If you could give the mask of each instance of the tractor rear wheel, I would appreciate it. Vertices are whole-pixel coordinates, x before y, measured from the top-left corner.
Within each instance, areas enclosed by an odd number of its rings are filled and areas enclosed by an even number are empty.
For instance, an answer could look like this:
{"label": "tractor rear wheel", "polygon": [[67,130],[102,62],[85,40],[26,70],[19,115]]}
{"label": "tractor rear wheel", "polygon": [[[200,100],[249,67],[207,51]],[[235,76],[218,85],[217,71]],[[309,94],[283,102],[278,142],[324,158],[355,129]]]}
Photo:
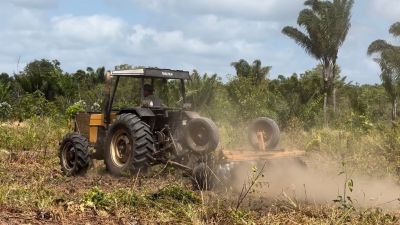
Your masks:
{"label": "tractor rear wheel", "polygon": [[87,171],[91,164],[91,160],[88,148],[89,144],[87,138],[78,133],[68,133],[63,139],[60,145],[59,155],[61,167],[62,172],[67,176],[82,175]]}
{"label": "tractor rear wheel", "polygon": [[187,125],[186,130],[184,137],[185,142],[188,148],[194,153],[203,156],[214,151],[218,147],[219,141],[219,134],[218,129],[214,122],[208,118],[198,117],[200,118],[195,118],[189,121]]}
{"label": "tractor rear wheel", "polygon": [[105,162],[107,169],[111,174],[119,176],[129,173],[132,174],[145,173],[154,160],[153,155],[155,151],[154,143],[151,131],[149,126],[134,114],[120,114],[111,126],[107,136],[107,143],[104,155],[105,157]]}
{"label": "tractor rear wheel", "polygon": [[259,118],[258,118],[252,122],[249,128],[248,136],[250,144],[256,149],[259,149],[260,147],[259,139],[258,134],[262,134],[262,138],[265,143],[265,148],[268,150],[272,150],[276,148],[279,142],[280,138],[280,131],[278,126],[275,121],[269,118],[265,117],[261,117]]}

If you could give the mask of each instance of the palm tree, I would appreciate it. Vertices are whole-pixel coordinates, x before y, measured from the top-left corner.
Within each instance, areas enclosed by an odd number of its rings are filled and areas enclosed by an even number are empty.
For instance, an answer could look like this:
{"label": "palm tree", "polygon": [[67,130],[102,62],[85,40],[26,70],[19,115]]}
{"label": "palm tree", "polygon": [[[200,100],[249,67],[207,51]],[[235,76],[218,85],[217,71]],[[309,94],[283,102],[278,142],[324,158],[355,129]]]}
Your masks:
{"label": "palm tree", "polygon": [[250,75],[251,71],[251,67],[249,63],[246,60],[242,59],[241,59],[237,62],[232,62],[231,65],[232,66],[234,67],[236,71],[236,75],[239,77],[246,77]]}
{"label": "palm tree", "polygon": [[272,68],[271,66],[267,66],[263,67],[261,61],[257,59],[258,60],[254,60],[251,68],[252,76],[253,76],[258,80],[266,79],[268,75]]}
{"label": "palm tree", "polygon": [[[389,43],[384,40],[376,40],[370,44],[367,53],[369,55],[375,54],[375,53],[380,55],[380,58],[376,58],[375,60],[380,66],[382,71],[380,76],[384,87],[391,101],[392,107],[392,121],[396,120],[397,116],[397,109],[398,99],[400,95],[400,46],[396,46]],[[392,35],[396,37],[400,37],[400,22],[397,22],[390,27],[389,31]]]}
{"label": "palm tree", "polygon": [[391,115],[392,121],[395,121],[397,117],[398,99],[400,92],[400,85],[399,74],[395,72],[394,71],[392,67],[384,60],[378,60],[382,70],[382,72],[380,76],[382,81],[382,84],[390,99],[392,104],[392,111]]}
{"label": "palm tree", "polygon": [[186,88],[187,93],[187,97],[192,104],[194,110],[205,110],[211,103],[216,93],[216,89],[219,83],[218,78],[216,74],[209,76],[205,73],[202,77],[195,69],[191,75],[191,79]]}
{"label": "palm tree", "polygon": [[235,68],[237,76],[240,77],[252,77],[259,81],[267,78],[267,77],[269,73],[272,68],[271,66],[262,66],[262,62],[258,59],[253,61],[254,62],[250,65],[245,59],[241,59],[237,62],[232,62],[231,65]]}
{"label": "palm tree", "polygon": [[324,102],[324,114],[325,126],[328,122],[327,114],[328,108],[328,99],[332,98],[333,109],[334,113],[336,111],[335,88],[334,82],[336,77],[336,72],[338,53],[339,49],[343,44],[346,38],[351,25],[350,21],[351,15],[351,10],[355,0],[335,0],[331,1],[311,0],[306,0],[304,4],[306,8],[302,10],[299,14],[297,22],[300,27],[303,28],[305,32],[303,32],[299,29],[289,26],[284,27],[282,31],[284,34],[291,38],[305,50],[310,55],[319,61],[323,68],[322,76],[323,78]]}

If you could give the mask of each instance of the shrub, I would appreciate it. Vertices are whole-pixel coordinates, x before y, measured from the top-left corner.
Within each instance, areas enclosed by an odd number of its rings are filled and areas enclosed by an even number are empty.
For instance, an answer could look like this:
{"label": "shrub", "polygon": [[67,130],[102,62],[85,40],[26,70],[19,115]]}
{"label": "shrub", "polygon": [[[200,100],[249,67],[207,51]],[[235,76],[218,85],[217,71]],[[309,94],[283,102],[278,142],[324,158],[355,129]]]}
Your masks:
{"label": "shrub", "polygon": [[34,116],[53,116],[58,114],[57,109],[54,103],[47,100],[46,99],[43,93],[39,91],[35,91],[34,93],[30,94],[26,94],[17,100],[16,105],[15,103],[14,111],[15,117],[21,121],[31,118]]}
{"label": "shrub", "polygon": [[69,119],[70,118],[74,118],[77,113],[80,112],[84,112],[86,109],[86,103],[82,100],[80,100],[67,108],[66,113]]}
{"label": "shrub", "polygon": [[12,110],[12,106],[7,102],[1,102],[0,105],[0,121],[4,121],[11,118]]}

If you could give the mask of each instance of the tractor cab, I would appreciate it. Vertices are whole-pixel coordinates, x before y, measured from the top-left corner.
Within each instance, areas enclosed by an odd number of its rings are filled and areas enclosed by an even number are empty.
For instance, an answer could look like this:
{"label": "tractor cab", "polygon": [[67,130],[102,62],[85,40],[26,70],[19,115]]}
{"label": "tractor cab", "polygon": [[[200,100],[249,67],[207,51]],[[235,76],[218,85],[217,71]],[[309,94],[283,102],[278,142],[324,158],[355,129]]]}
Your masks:
{"label": "tractor cab", "polygon": [[[110,76],[115,77],[115,82],[114,91],[116,90],[120,80],[125,80],[131,78],[135,78],[140,81],[139,86],[139,94],[141,105],[144,106],[154,108],[165,108],[168,104],[158,105],[154,105],[150,102],[145,102],[146,98],[146,86],[149,86],[153,88],[157,87],[163,90],[158,90],[153,94],[158,94],[162,99],[165,104],[168,101],[169,97],[176,97],[174,96],[163,96],[170,92],[165,89],[174,89],[175,92],[174,95],[179,95],[179,105],[183,107],[185,100],[185,81],[190,79],[189,71],[175,70],[166,69],[150,68],[142,68],[144,69],[123,70],[111,72]],[[178,104],[174,104],[175,108]],[[112,99],[115,98],[113,94]],[[162,91],[166,91],[163,94]]]}
{"label": "tractor cab", "polygon": [[186,102],[185,89],[185,82],[191,78],[188,71],[152,68],[150,68],[114,71],[107,74],[106,97],[104,112],[104,122],[106,125],[112,123],[112,114],[121,115],[119,114],[131,113],[136,115],[143,121],[150,125],[151,130],[159,131],[163,129],[168,125],[170,129],[176,130],[185,118],[192,117],[197,114],[193,112],[183,112],[191,108],[191,104]]}

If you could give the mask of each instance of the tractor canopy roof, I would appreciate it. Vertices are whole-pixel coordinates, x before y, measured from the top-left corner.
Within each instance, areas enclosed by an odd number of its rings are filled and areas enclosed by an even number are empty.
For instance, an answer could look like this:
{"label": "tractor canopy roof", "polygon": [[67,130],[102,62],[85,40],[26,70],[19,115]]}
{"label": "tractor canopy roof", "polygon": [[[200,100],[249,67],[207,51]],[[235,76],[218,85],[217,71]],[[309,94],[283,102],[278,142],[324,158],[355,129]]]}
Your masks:
{"label": "tractor canopy roof", "polygon": [[172,79],[182,79],[186,80],[191,78],[188,71],[176,70],[167,69],[151,68],[144,68],[142,69],[122,70],[118,71],[114,71],[112,72],[112,76],[130,77],[141,78],[153,78]]}

